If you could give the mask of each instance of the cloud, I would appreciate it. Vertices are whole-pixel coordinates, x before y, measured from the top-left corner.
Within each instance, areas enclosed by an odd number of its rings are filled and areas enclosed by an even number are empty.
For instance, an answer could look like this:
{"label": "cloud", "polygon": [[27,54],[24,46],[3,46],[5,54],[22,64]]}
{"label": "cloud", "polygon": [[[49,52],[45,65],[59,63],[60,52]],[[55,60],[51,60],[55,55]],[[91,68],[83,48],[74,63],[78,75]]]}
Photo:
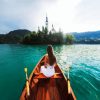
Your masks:
{"label": "cloud", "polygon": [[99,14],[100,10],[99,12],[100,7],[99,4],[100,4],[100,0],[82,0],[78,6],[76,7],[76,11],[77,11],[75,16],[74,19],[76,20],[74,20],[81,32],[81,29],[83,31],[96,30],[100,30],[100,12]]}
{"label": "cloud", "polygon": [[[11,1],[7,0],[0,0],[0,24],[1,22],[0,26],[2,26],[2,28],[0,28],[1,33],[3,33],[5,29],[5,32],[15,29],[19,28],[23,28],[32,29],[32,27],[34,28],[38,28],[36,27],[40,24],[42,24],[40,19],[41,19],[40,15],[42,12],[41,13],[43,6],[44,3],[39,1],[40,0],[9,0]],[[46,11],[45,14],[46,16]]]}
{"label": "cloud", "polygon": [[98,30],[100,26],[100,19],[99,21],[100,16],[99,12],[100,6],[99,7],[100,1],[98,0],[0,0],[0,34],[2,33],[6,33],[12,30],[22,28],[32,30],[37,30],[37,27],[40,26],[45,25],[45,21],[46,11],[48,16],[49,22],[49,29],[51,29],[51,24],[55,24],[54,25],[57,30],[60,26],[64,32],[79,31],[83,31]]}

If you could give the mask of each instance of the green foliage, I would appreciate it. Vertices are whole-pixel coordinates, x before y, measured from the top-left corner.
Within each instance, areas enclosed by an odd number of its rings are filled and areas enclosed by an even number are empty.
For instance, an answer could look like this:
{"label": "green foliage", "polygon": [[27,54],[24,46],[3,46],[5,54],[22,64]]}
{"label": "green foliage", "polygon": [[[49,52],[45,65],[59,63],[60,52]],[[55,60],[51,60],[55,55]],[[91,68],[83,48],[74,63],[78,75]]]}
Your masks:
{"label": "green foliage", "polygon": [[69,34],[67,34],[66,37],[65,41],[66,40],[65,42],[68,44],[73,44],[75,39],[73,35]]}
{"label": "green foliage", "polygon": [[50,31],[49,33],[46,27],[42,27],[42,32],[38,27],[38,31],[37,32],[33,31],[35,32],[31,32],[33,33],[28,36],[25,36],[23,40],[23,43],[28,44],[59,44],[63,43],[63,33],[61,32],[57,32],[53,33]]}
{"label": "green foliage", "polygon": [[23,29],[24,30],[18,29],[20,30],[15,30],[10,32],[7,34],[2,35],[1,33],[0,38],[0,43],[12,43],[10,44],[14,43],[12,44],[16,43],[14,44],[18,43],[21,43],[22,42],[24,37],[29,34],[31,33],[31,31]]}

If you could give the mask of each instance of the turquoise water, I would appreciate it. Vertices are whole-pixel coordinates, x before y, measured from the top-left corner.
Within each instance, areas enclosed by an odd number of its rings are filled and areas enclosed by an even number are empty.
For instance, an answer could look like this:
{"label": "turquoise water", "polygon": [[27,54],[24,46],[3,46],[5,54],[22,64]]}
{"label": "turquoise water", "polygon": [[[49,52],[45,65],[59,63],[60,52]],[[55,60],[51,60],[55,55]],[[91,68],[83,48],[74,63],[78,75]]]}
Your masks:
{"label": "turquoise water", "polygon": [[[54,52],[56,56],[58,64],[59,64],[66,76],[67,76],[67,72],[66,65],[70,63],[71,63],[70,74],[71,85],[75,94],[77,98],[77,100],[100,100],[100,45],[68,45],[70,46],[64,45],[54,45]],[[1,44],[0,47],[0,100],[19,100],[20,95],[23,87],[25,83],[25,79],[24,68],[25,66],[29,68],[28,69],[29,75],[37,63],[40,58],[46,53],[46,47],[48,46],[42,45],[32,45],[34,46],[26,45],[15,45]]]}

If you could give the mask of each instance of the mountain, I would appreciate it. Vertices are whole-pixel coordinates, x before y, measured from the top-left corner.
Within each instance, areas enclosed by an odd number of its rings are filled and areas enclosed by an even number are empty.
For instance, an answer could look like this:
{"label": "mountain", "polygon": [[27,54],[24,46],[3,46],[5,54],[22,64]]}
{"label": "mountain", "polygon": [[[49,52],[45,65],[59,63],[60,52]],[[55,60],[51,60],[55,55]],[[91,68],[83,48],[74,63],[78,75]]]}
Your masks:
{"label": "mountain", "polygon": [[18,30],[10,31],[7,35],[7,36],[11,36],[22,37],[28,34],[31,34],[31,31],[24,29],[20,29]]}
{"label": "mountain", "polygon": [[78,33],[78,32],[71,33],[73,36],[74,34],[74,36],[76,40],[75,42],[78,43],[87,43],[91,44],[96,43],[96,44],[100,43],[100,31],[92,31],[90,32],[82,32]]}
{"label": "mountain", "polygon": [[24,29],[19,29],[17,30],[11,31],[7,34],[3,35],[5,34],[1,34],[0,37],[0,43],[20,43],[24,36],[29,35],[27,34],[31,34],[31,31]]}
{"label": "mountain", "polygon": [[89,32],[83,32],[77,33],[79,32],[72,33],[70,33],[74,35],[76,39],[87,39],[85,38],[89,39],[93,38],[96,39],[100,38],[100,31],[93,31]]}

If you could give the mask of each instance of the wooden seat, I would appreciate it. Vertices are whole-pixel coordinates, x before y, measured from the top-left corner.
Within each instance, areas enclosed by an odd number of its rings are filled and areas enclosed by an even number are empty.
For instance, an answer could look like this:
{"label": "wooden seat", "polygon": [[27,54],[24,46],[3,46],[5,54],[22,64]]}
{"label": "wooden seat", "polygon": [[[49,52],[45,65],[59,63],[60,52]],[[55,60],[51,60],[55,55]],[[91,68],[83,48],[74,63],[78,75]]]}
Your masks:
{"label": "wooden seat", "polygon": [[51,78],[62,78],[62,77],[61,73],[56,73],[52,76],[51,77],[47,77],[42,73],[35,73],[34,78],[38,79],[42,79]]}

